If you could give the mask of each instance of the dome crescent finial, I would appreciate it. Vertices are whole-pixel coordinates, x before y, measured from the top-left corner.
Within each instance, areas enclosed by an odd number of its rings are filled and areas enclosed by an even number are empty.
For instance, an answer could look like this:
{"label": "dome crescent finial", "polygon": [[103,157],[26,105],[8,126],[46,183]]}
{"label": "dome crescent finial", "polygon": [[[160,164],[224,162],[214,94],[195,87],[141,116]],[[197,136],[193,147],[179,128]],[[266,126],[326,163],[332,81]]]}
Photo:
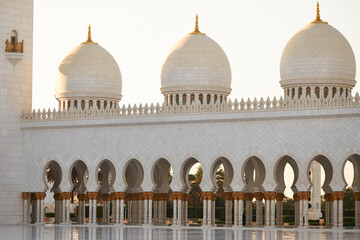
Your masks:
{"label": "dome crescent finial", "polygon": [[320,12],[319,1],[317,1],[317,7],[316,14],[317,12],[316,17],[316,19],[311,23],[326,23],[327,25],[327,22],[321,20],[320,16]]}
{"label": "dome crescent finial", "polygon": [[94,42],[93,42],[91,38],[91,27],[89,23],[88,32],[88,37],[86,42],[83,42],[83,44],[98,44]]}
{"label": "dome crescent finial", "polygon": [[200,32],[199,29],[198,22],[199,24],[198,19],[198,14],[196,14],[195,26],[195,30],[190,34],[200,34],[205,35],[205,34]]}
{"label": "dome crescent finial", "polygon": [[89,23],[88,32],[88,37],[87,41],[90,42],[92,42],[91,37],[91,27]]}

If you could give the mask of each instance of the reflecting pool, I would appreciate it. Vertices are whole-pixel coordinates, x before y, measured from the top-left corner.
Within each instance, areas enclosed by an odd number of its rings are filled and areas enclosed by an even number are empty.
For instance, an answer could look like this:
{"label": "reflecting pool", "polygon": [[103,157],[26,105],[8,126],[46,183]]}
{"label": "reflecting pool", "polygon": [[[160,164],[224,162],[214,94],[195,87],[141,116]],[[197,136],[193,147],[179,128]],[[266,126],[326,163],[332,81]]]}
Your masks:
{"label": "reflecting pool", "polygon": [[0,239],[40,240],[48,240],[52,239],[61,240],[88,240],[127,240],[131,239],[136,240],[201,240],[283,240],[287,239],[306,240],[316,239],[314,240],[329,239],[347,239],[351,240],[360,239],[360,230],[345,230],[323,229],[309,228],[311,229],[301,229],[279,228],[271,229],[244,228],[240,229],[228,228],[211,228],[189,227],[176,228],[166,227],[114,226],[108,225],[98,226],[58,225],[10,225],[5,226],[0,226]]}

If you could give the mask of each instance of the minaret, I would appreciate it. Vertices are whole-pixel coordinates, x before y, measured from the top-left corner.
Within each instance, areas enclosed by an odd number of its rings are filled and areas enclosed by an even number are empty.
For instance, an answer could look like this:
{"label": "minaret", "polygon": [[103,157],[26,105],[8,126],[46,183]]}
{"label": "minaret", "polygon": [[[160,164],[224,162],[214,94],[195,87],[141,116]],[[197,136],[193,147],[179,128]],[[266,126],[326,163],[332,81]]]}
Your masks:
{"label": "minaret", "polygon": [[0,39],[2,42],[0,50],[0,177],[0,224],[18,224],[22,222],[22,209],[23,203],[22,199],[23,185],[23,167],[22,144],[22,132],[20,128],[21,113],[31,110],[32,106],[32,73],[33,51],[33,0],[0,0]]}

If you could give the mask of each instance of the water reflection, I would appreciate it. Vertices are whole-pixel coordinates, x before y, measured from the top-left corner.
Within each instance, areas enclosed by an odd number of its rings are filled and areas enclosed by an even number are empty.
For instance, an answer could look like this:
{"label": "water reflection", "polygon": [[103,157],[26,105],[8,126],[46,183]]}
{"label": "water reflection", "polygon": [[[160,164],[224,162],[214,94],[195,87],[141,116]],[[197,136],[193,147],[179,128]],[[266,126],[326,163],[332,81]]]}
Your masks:
{"label": "water reflection", "polygon": [[40,240],[47,240],[51,239],[64,240],[73,240],[77,239],[82,240],[138,240],[202,240],[215,240],[219,239],[232,240],[284,240],[289,239],[304,240],[317,239],[315,240],[328,239],[360,239],[360,230],[342,230],[320,229],[293,229],[279,228],[275,229],[235,228],[198,228],[140,227],[92,226],[58,225],[25,225],[23,226],[0,226],[0,240],[5,239]]}

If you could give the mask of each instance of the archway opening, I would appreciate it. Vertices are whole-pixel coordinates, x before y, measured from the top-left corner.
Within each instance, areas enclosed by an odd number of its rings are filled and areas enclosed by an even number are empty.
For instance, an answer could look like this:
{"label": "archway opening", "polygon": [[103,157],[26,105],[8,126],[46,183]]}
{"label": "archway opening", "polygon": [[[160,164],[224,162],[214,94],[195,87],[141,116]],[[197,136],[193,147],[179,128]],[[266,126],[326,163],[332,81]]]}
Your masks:
{"label": "archway opening", "polygon": [[295,202],[293,198],[293,195],[298,192],[296,185],[298,179],[299,171],[298,166],[294,159],[287,155],[280,158],[277,162],[274,169],[274,174],[275,182],[277,183],[275,191],[276,191],[276,215],[277,217],[276,222],[277,226],[282,226],[283,224],[287,224],[291,225],[295,223]]}
{"label": "archway opening", "polygon": [[85,194],[87,190],[86,187],[86,182],[87,184],[89,178],[89,174],[88,169],[85,163],[81,160],[77,160],[70,169],[71,177],[72,190],[71,203],[77,203],[78,201],[77,195],[80,194]]}
{"label": "archway opening", "polygon": [[96,179],[98,183],[98,199],[100,204],[102,204],[102,215],[98,214],[98,218],[102,218],[102,223],[106,224],[110,223],[110,219],[112,215],[111,210],[112,206],[111,199],[111,193],[114,192],[113,185],[114,181],[115,183],[116,173],[115,168],[113,164],[109,160],[105,159],[98,165]]}
{"label": "archway opening", "polygon": [[202,218],[202,203],[201,198],[202,190],[200,186],[201,180],[202,182],[203,171],[200,163],[197,159],[193,158],[188,158],[183,164],[181,170],[181,180],[183,185],[181,191],[186,194],[189,194],[188,203],[188,220],[190,223],[197,222],[197,218],[198,219]]}
{"label": "archway opening", "polygon": [[346,183],[345,195],[343,200],[344,218],[343,216],[345,226],[353,226],[357,227],[360,222],[360,218],[357,213],[360,211],[360,206],[355,205],[355,199],[358,199],[360,196],[360,154],[353,154],[346,159],[343,166],[343,178]]}
{"label": "archway opening", "polygon": [[323,199],[325,199],[325,194],[332,195],[332,190],[330,184],[333,174],[333,168],[331,163],[328,158],[323,155],[318,155],[311,160],[308,167],[308,179],[311,184],[310,192],[311,192],[308,209],[308,214],[309,220],[313,220],[318,221],[320,225],[320,219],[324,217],[322,213],[325,209],[324,204],[322,207]]}
{"label": "archway opening", "polygon": [[226,225],[231,225],[232,213],[232,192],[231,183],[233,179],[234,171],[232,165],[229,160],[223,157],[219,157],[221,158],[216,159],[213,164],[211,168],[211,178],[213,185],[212,192],[216,193],[215,206],[215,221],[221,222],[225,222]]}
{"label": "archway opening", "polygon": [[97,169],[97,178],[96,178],[99,185],[98,190],[100,194],[109,194],[113,191],[113,187],[112,187],[115,180],[116,174],[115,168],[113,164],[108,160],[107,159],[102,161],[99,165]]}
{"label": "archway opening", "polygon": [[75,208],[71,207],[71,209],[74,209],[74,213],[77,218],[77,223],[82,224],[85,222],[85,218],[88,217],[88,213],[87,216],[85,212],[86,207],[86,203],[85,202],[87,198],[86,193],[87,192],[86,185],[87,181],[88,183],[89,176],[89,172],[87,167],[85,163],[81,160],[76,160],[78,161],[75,161],[70,169],[71,185],[72,183],[71,199],[70,203],[76,205],[76,207]]}
{"label": "archway opening", "polygon": [[[263,209],[264,189],[262,185],[265,179],[265,167],[263,163],[257,156],[252,156],[246,160],[243,167],[242,172],[242,179],[245,185],[244,188],[246,202],[245,219],[245,226],[251,226],[254,219],[256,220],[256,226],[263,226]],[[253,201],[255,197],[256,203],[255,205]],[[254,207],[256,208],[256,212],[253,212]]]}
{"label": "archway opening", "polygon": [[258,157],[254,156],[253,156],[246,160],[246,161],[243,168],[242,175],[243,182],[245,183],[245,192],[253,193],[256,192],[264,192],[264,189],[262,185],[265,179],[265,167],[263,163]]}
{"label": "archway opening", "polygon": [[[52,218],[54,217],[56,218],[60,216],[55,216],[56,212],[55,207],[56,209],[54,196],[55,194],[59,194],[62,192],[60,188],[60,186],[62,179],[62,170],[58,162],[52,160],[45,166],[44,171],[44,180],[45,186],[46,196],[44,200],[44,207],[47,211],[45,221],[49,221],[52,222]],[[34,218],[36,214],[35,215],[36,209],[35,211],[36,206],[32,205],[31,209],[33,210],[32,213],[33,218]],[[35,222],[35,219],[32,219],[32,222]]]}
{"label": "archway opening", "polygon": [[143,181],[144,175],[144,171],[142,166],[140,162],[136,159],[132,159],[128,161],[125,167],[123,176],[125,177],[124,181],[127,185],[126,189],[125,216],[126,222],[129,224],[141,224],[145,221],[143,220],[144,215],[139,213],[144,213],[144,207],[142,199],[142,195],[143,189],[142,191],[141,185]]}
{"label": "archway opening", "polygon": [[169,162],[163,158],[157,160],[152,169],[152,179],[154,186],[152,190],[154,194],[155,198],[154,205],[154,225],[166,225],[166,219],[172,217],[173,210],[173,206],[170,200],[171,195],[172,191],[171,192],[170,184],[172,180],[173,172],[172,168]]}

